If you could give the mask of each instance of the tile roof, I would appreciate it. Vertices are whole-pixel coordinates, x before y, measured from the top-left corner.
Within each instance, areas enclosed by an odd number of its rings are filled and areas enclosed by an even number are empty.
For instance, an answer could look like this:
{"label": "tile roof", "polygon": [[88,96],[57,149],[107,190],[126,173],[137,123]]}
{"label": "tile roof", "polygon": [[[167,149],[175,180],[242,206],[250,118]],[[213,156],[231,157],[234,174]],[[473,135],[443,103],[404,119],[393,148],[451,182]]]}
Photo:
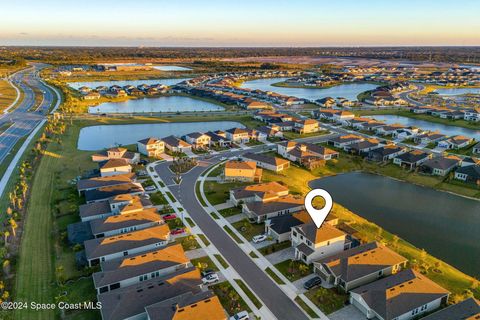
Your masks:
{"label": "tile roof", "polygon": [[230,160],[232,161],[227,161],[225,164],[225,169],[234,169],[251,170],[255,170],[256,168],[256,163],[253,161],[242,161]]}
{"label": "tile roof", "polygon": [[135,173],[129,173],[120,175],[101,177],[96,177],[88,179],[82,179],[77,182],[77,190],[81,191],[87,189],[94,189],[109,186],[128,183],[133,181],[136,177]]}
{"label": "tile roof", "polygon": [[243,187],[232,189],[231,191],[236,199],[240,199],[252,197],[257,194],[266,193],[272,193],[277,194],[287,192],[288,194],[288,187],[285,186],[275,181],[270,182],[251,185]]}
{"label": "tile roof", "polygon": [[480,303],[474,298],[469,298],[461,302],[450,306],[442,310],[433,313],[421,319],[423,320],[480,320]]}
{"label": "tile roof", "polygon": [[104,163],[101,163],[100,165],[100,169],[107,169],[121,167],[126,166],[130,166],[126,159],[110,159]]}
{"label": "tile roof", "polygon": [[97,219],[90,222],[91,227],[93,235],[103,233],[120,229],[133,227],[138,226],[143,224],[159,222],[163,221],[155,208],[150,208],[140,211],[136,211],[132,213],[129,213],[111,216],[104,219]]}
{"label": "tile roof", "polygon": [[298,207],[303,207],[304,203],[304,199],[303,198],[290,195],[280,197],[274,201],[264,202],[256,201],[258,202],[252,202],[244,204],[248,209],[251,212],[255,215],[259,216],[282,210],[292,209]]}
{"label": "tile roof", "polygon": [[246,153],[241,156],[244,158],[268,164],[273,166],[277,166],[284,165],[289,163],[291,162],[287,160],[282,158],[270,156],[262,154],[252,153]]}
{"label": "tile roof", "polygon": [[309,222],[295,227],[293,228],[314,244],[323,242],[340,237],[346,235],[344,232],[334,227],[329,224],[325,223],[319,228],[313,223]]}

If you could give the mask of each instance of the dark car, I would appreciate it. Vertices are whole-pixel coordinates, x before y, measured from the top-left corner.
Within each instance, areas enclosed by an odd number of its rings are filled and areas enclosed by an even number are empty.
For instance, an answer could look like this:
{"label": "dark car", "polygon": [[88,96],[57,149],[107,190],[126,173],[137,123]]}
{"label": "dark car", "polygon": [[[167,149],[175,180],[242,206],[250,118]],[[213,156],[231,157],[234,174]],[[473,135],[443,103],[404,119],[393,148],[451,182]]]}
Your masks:
{"label": "dark car", "polygon": [[201,272],[202,277],[205,277],[211,274],[215,273],[215,271],[211,269],[206,269]]}
{"label": "dark car", "polygon": [[308,290],[312,288],[321,284],[322,283],[322,279],[319,277],[315,277],[305,282],[303,286],[304,286],[304,288]]}

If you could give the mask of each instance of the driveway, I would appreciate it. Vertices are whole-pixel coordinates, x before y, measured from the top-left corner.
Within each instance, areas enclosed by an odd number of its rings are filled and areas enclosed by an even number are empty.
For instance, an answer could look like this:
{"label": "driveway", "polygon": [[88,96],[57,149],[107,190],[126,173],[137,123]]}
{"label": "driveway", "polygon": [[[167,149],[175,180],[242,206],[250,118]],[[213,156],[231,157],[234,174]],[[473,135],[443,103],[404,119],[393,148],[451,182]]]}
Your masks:
{"label": "driveway", "polygon": [[275,265],[276,264],[284,261],[290,259],[294,259],[295,254],[293,246],[288,248],[284,249],[273,253],[266,256],[265,257],[269,262]]}
{"label": "driveway", "polygon": [[364,320],[368,318],[365,315],[352,305],[348,305],[339,310],[328,315],[328,318],[331,320]]}

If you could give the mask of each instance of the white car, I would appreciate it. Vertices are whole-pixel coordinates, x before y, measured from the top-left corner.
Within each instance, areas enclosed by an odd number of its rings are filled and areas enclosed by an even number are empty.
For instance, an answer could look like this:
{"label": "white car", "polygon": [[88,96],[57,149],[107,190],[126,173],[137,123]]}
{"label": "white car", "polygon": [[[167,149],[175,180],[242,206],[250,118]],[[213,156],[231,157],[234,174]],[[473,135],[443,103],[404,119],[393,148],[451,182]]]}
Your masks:
{"label": "white car", "polygon": [[268,237],[264,234],[260,234],[262,235],[257,235],[252,238],[252,241],[255,243],[259,243],[265,241],[267,238]]}
{"label": "white car", "polygon": [[219,277],[216,273],[212,273],[202,278],[203,285],[204,284],[211,284],[215,283],[219,281]]}
{"label": "white car", "polygon": [[242,311],[229,318],[229,320],[248,320],[249,318],[248,312],[246,311]]}
{"label": "white car", "polygon": [[221,156],[220,161],[224,161],[228,159],[226,157],[222,157]]}
{"label": "white car", "polygon": [[148,186],[143,189],[146,191],[156,191],[156,187],[154,186]]}

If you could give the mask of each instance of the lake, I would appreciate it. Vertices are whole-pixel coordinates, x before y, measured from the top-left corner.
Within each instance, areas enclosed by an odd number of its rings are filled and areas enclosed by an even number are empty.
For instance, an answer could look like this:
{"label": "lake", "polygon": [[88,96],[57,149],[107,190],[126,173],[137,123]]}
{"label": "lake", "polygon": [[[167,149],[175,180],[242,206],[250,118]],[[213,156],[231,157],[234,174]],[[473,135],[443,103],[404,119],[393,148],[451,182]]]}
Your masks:
{"label": "lake", "polygon": [[219,111],[224,110],[224,108],[212,103],[188,97],[178,96],[161,96],[163,97],[147,98],[135,99],[119,102],[109,102],[103,103],[97,106],[89,107],[88,112],[91,113],[135,113],[163,112],[175,112],[204,111]]}
{"label": "lake", "polygon": [[441,88],[439,89],[435,89],[434,92],[436,92],[440,95],[444,95],[448,96],[453,95],[472,94],[480,94],[480,88]]}
{"label": "lake", "polygon": [[453,126],[422,120],[416,119],[395,115],[374,115],[370,117],[384,122],[388,124],[397,123],[408,126],[415,126],[425,130],[435,131],[439,131],[439,132],[449,136],[456,135],[462,135],[474,138],[477,140],[480,140],[480,130],[475,130],[461,127]]}
{"label": "lake", "polygon": [[101,150],[119,145],[126,145],[133,144],[142,139],[149,137],[163,138],[170,135],[181,136],[193,132],[198,131],[202,132],[218,130],[226,130],[235,127],[244,128],[245,126],[238,122],[230,121],[207,121],[203,122],[172,122],[164,123],[142,124],[110,125],[103,125],[84,127],[80,131],[77,149],[87,151],[94,151]]}
{"label": "lake", "polygon": [[102,81],[80,82],[72,82],[68,84],[71,88],[78,90],[81,87],[85,86],[93,89],[99,86],[105,86],[109,87],[115,85],[121,86],[122,87],[127,85],[131,85],[136,86],[144,84],[150,85],[155,84],[163,84],[169,86],[174,85],[190,78],[168,78],[164,79],[160,79],[138,80],[129,80],[107,81]]}
{"label": "lake", "polygon": [[162,65],[160,66],[153,66],[153,68],[158,70],[165,71],[189,71],[193,69],[187,67],[175,66]]}
{"label": "lake", "polygon": [[419,248],[423,248],[428,252],[472,276],[480,277],[480,211],[480,201],[473,200],[447,193],[381,176],[358,172],[353,172],[310,181],[309,185],[313,188],[322,188],[328,191],[332,196],[334,201],[344,206],[357,214],[408,241]]}
{"label": "lake", "polygon": [[260,79],[242,82],[241,88],[258,89],[264,91],[273,91],[281,94],[310,100],[314,100],[326,97],[331,97],[335,98],[339,97],[343,97],[350,100],[357,100],[357,95],[365,91],[375,89],[378,85],[367,83],[355,83],[343,84],[328,88],[323,89],[311,88],[292,88],[271,86],[271,84],[285,81],[289,78],[271,78],[267,79]]}

